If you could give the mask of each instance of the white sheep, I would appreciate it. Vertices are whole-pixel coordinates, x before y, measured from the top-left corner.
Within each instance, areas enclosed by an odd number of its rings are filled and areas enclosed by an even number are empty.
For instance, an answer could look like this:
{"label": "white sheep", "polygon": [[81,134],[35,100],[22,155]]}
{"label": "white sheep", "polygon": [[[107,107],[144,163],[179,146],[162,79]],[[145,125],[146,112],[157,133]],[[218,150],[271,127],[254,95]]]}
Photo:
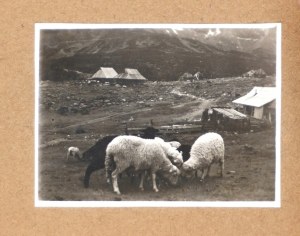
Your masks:
{"label": "white sheep", "polygon": [[68,161],[70,156],[75,158],[75,157],[79,159],[82,159],[82,155],[78,147],[69,147],[67,153],[67,159]]}
{"label": "white sheep", "polygon": [[171,141],[169,142],[168,142],[171,146],[177,149],[181,146],[181,143],[177,141]]}
{"label": "white sheep", "polygon": [[207,168],[207,172],[206,176],[208,176],[210,171],[211,165],[214,163],[219,163],[221,171],[221,176],[223,176],[224,166],[224,143],[223,139],[219,134],[211,132],[203,135],[198,138],[194,143],[191,148],[190,157],[187,161],[183,163],[182,167],[183,171],[190,172],[200,170],[202,171],[201,182],[204,178],[204,172]]}
{"label": "white sheep", "polygon": [[167,156],[171,161],[171,162],[177,166],[180,166],[184,163],[183,162],[182,152],[179,152],[176,147],[176,146],[180,147],[180,143],[176,141],[168,142],[166,142],[162,139],[158,137],[155,137],[154,140],[158,142],[162,147],[164,149],[165,153]]}
{"label": "white sheep", "polygon": [[111,174],[114,192],[120,195],[117,179],[118,175],[127,169],[131,167],[135,171],[142,171],[142,175],[141,182],[139,187],[143,189],[144,172],[149,169],[152,179],[153,189],[156,193],[159,191],[156,184],[156,173],[159,173],[165,178],[172,184],[174,185],[177,183],[180,172],[178,168],[172,164],[170,160],[167,157],[164,150],[160,144],[157,140],[149,139],[144,139],[139,137],[133,136],[118,136],[109,143],[106,150],[106,157],[105,164],[106,170],[111,166],[110,164],[113,160],[115,164],[115,169]]}

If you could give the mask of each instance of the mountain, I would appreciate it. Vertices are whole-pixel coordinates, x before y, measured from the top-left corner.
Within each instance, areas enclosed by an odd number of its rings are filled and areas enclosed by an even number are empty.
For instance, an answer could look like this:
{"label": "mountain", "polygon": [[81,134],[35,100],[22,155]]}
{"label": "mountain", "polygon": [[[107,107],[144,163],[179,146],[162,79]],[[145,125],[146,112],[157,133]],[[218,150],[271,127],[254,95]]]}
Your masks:
{"label": "mountain", "polygon": [[275,74],[275,29],[179,29],[137,29],[63,30],[42,30],[41,35],[41,79],[46,80],[54,80],[69,79],[65,71],[77,71],[93,75],[101,67],[114,67],[119,74],[126,68],[137,68],[148,80],[161,80],[166,81],[177,80],[179,76],[186,72],[193,73],[200,71],[208,78],[238,76],[252,69],[262,68],[268,74]]}

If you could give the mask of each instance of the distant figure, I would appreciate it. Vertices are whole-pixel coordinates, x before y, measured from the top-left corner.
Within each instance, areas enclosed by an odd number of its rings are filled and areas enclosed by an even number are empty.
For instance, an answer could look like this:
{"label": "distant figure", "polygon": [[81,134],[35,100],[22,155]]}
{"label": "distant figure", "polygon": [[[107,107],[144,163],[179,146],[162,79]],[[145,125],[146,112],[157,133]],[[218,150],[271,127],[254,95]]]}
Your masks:
{"label": "distant figure", "polygon": [[201,121],[206,122],[207,122],[209,117],[208,116],[208,109],[205,109],[202,114],[202,116]]}

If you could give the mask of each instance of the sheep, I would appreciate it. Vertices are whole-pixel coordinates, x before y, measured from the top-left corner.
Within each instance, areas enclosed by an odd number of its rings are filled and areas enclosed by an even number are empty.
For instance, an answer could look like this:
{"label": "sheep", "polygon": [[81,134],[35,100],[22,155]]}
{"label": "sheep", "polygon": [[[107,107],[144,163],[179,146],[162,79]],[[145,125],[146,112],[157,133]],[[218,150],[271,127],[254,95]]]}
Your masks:
{"label": "sheep", "polygon": [[181,146],[181,143],[177,141],[171,141],[169,142],[168,142],[171,146],[177,149]]}
{"label": "sheep", "polygon": [[[178,146],[181,144],[178,142],[166,142],[162,139],[158,137],[155,137],[154,139],[163,149],[168,158],[172,163],[178,167],[180,167],[183,163],[182,152],[180,152],[175,148],[171,146],[173,145]],[[107,168],[106,171],[106,175],[107,183],[110,183],[110,179],[112,171],[115,166],[115,163],[113,162],[106,164],[111,168]],[[144,178],[144,173],[139,172],[142,176],[141,177],[140,187],[141,185],[142,187]],[[127,175],[134,175],[134,171],[130,170],[127,170]]]}
{"label": "sheep", "polygon": [[[143,171],[141,182],[139,187],[143,190],[144,171],[149,170],[151,174],[152,179],[153,189],[156,193],[159,191],[156,184],[156,173],[159,172],[161,173],[163,177],[170,181],[173,186],[177,184],[180,173],[179,169],[171,163],[166,154],[163,148],[160,143],[156,140],[148,139],[144,139],[139,137],[133,136],[117,136],[112,142],[108,144],[106,151],[106,158],[105,162],[106,170],[110,168],[111,161],[114,161],[116,166],[115,170],[111,174],[113,186],[114,193],[120,194],[117,179],[118,175],[124,171],[128,168],[132,168],[136,171]],[[109,177],[108,172],[107,173],[107,177]]]}
{"label": "sheep", "polygon": [[194,143],[191,148],[190,155],[189,159],[183,163],[182,168],[183,171],[188,173],[194,171],[201,170],[202,172],[200,181],[204,180],[205,169],[207,169],[207,173],[206,176],[209,176],[210,168],[213,163],[219,163],[221,171],[221,176],[223,176],[224,166],[224,143],[223,139],[219,134],[210,132],[212,133],[207,133],[199,137]]}
{"label": "sheep", "polygon": [[82,159],[82,155],[78,147],[69,147],[67,153],[67,159],[68,161],[70,156],[75,158],[76,157],[78,159]]}
{"label": "sheep", "polygon": [[105,166],[105,157],[107,145],[116,137],[118,137],[115,135],[113,136],[107,136],[102,139],[98,140],[95,144],[83,153],[83,159],[87,160],[91,158],[91,161],[86,169],[84,177],[84,187],[87,188],[89,187],[89,183],[90,177],[93,172],[104,168]]}
{"label": "sheep", "polygon": [[183,161],[184,162],[188,160],[190,156],[191,145],[185,144],[181,144],[177,138],[172,138],[171,141],[167,142],[171,144],[171,146],[175,147],[178,151],[182,153]]}
{"label": "sheep", "polygon": [[[89,183],[90,177],[93,172],[104,168],[105,166],[105,157],[107,145],[118,135],[113,135],[111,136],[107,136],[102,139],[98,140],[96,144],[95,144],[83,153],[83,158],[84,160],[88,160],[90,159],[91,161],[86,169],[84,177],[84,187],[87,188],[89,187]],[[159,130],[152,127],[148,127],[143,130],[142,129],[142,133],[141,137],[143,138],[154,139],[155,135],[157,134]],[[112,162],[111,165],[111,169],[114,169],[114,162]]]}
{"label": "sheep", "polygon": [[184,162],[188,160],[190,156],[191,145],[186,144],[182,144],[177,150],[181,152],[182,153],[183,159]]}
{"label": "sheep", "polygon": [[162,139],[158,137],[155,137],[154,140],[158,142],[162,147],[164,149],[165,153],[167,156],[171,161],[171,162],[177,166],[181,166],[183,163],[183,161],[182,152],[180,152],[173,146],[180,146],[180,143],[178,142],[173,141],[171,142],[166,142]]}

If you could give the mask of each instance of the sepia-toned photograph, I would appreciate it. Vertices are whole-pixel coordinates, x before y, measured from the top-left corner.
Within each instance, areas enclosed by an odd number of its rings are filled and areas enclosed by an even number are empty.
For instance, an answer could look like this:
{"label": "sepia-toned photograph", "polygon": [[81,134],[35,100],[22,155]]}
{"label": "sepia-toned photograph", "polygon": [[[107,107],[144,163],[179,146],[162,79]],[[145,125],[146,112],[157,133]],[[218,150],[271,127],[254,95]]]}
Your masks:
{"label": "sepia-toned photograph", "polygon": [[35,32],[35,205],[45,207],[49,206],[68,207],[217,207],[280,207],[280,153],[281,51],[281,24],[231,24],[193,25],[177,24],[131,25],[113,24],[109,25],[93,24],[36,24]]}

